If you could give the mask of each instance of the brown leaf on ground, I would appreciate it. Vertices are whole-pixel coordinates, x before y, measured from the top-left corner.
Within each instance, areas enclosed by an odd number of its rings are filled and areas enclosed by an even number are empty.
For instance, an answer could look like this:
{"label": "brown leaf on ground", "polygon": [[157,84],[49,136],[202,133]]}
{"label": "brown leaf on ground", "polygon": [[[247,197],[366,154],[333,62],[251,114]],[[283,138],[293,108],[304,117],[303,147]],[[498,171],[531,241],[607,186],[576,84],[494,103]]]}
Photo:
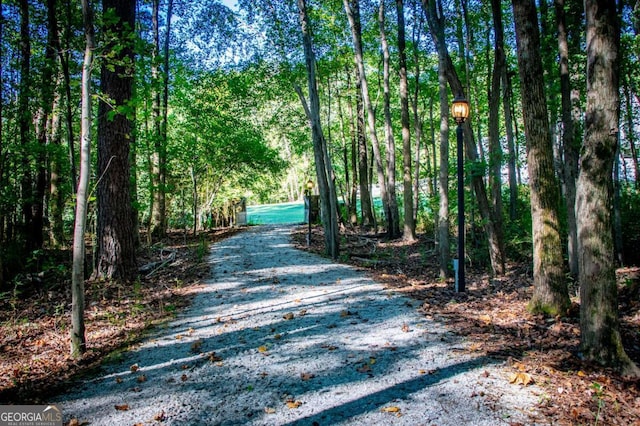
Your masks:
{"label": "brown leaf on ground", "polygon": [[119,404],[114,406],[115,410],[120,411],[128,411],[129,409],[129,405],[127,404]]}

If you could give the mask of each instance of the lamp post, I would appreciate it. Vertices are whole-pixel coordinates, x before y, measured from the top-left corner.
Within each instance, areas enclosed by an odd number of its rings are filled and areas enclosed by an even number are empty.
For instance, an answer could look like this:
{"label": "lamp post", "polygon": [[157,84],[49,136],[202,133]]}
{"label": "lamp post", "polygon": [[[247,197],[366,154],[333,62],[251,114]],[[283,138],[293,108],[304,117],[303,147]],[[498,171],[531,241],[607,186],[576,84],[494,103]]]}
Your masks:
{"label": "lamp post", "polygon": [[306,183],[305,194],[305,204],[307,217],[308,227],[307,242],[307,246],[310,246],[311,242],[311,196],[312,190],[314,185],[312,180],[310,180]]}
{"label": "lamp post", "polygon": [[455,285],[456,292],[465,292],[465,253],[464,204],[464,184],[463,129],[462,125],[469,116],[469,103],[460,92],[453,101],[451,109],[451,113],[457,124],[456,135],[457,133],[457,171],[458,183],[457,187],[458,191],[458,264]]}

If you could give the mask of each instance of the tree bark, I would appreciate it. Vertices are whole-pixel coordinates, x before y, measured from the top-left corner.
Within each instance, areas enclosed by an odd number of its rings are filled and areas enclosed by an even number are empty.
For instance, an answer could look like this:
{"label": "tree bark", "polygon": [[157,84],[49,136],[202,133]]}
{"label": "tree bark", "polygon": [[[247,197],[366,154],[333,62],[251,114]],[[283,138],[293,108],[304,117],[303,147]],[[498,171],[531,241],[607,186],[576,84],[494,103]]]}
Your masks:
{"label": "tree bark", "polygon": [[449,122],[448,118],[449,110],[449,105],[447,93],[447,81],[444,71],[445,67],[440,63],[438,74],[439,80],[440,112],[440,157],[439,180],[438,191],[439,189],[439,204],[437,234],[439,266],[439,277],[445,279],[449,276],[450,256],[450,251],[449,232],[450,228],[449,209]]}
{"label": "tree bark", "polygon": [[364,104],[362,100],[361,81],[357,66],[355,70],[356,76],[355,82],[356,84],[356,112],[357,116],[356,121],[358,156],[358,170],[360,197],[362,220],[361,224],[363,229],[367,230],[375,225],[376,222],[372,204],[371,191],[371,181],[369,177],[368,166],[369,168],[368,149],[365,131],[365,117]]}
{"label": "tree bark", "polygon": [[567,250],[569,270],[572,276],[577,277],[578,271],[577,232],[575,210],[576,188],[576,182],[578,171],[578,162],[580,141],[575,137],[571,95],[571,84],[569,64],[569,46],[564,6],[564,0],[555,0],[555,5],[558,29],[558,42],[560,77],[562,131],[564,196],[566,205],[567,234]]}
{"label": "tree bark", "polygon": [[305,102],[299,87],[297,89],[311,126],[316,166],[316,174],[321,202],[323,207],[321,213],[324,230],[326,254],[336,260],[339,253],[339,240],[337,210],[337,200],[333,173],[321,125],[319,100],[315,70],[316,66],[305,0],[297,0],[299,12],[299,18],[303,39],[303,43],[308,81],[309,105]]}
{"label": "tree bark", "polygon": [[617,285],[615,276],[614,253],[612,230],[612,169],[617,146],[619,115],[619,65],[620,31],[615,3],[601,0],[585,0],[587,31],[587,97],[584,140],[581,155],[581,167],[577,183],[576,208],[579,261],[581,351],[587,359],[617,369],[624,374],[640,376],[640,370],[629,358],[623,349],[619,327]]}
{"label": "tree bark", "polygon": [[527,146],[527,162],[529,170],[533,229],[533,261],[534,291],[528,307],[532,312],[553,315],[563,314],[570,304],[564,270],[558,213],[559,201],[559,185],[554,173],[553,150],[549,130],[546,100],[544,86],[539,34],[535,4],[532,0],[512,0],[520,75],[522,90],[522,104]]}
{"label": "tree bark", "polygon": [[501,85],[503,70],[506,65],[506,60],[504,50],[504,36],[502,14],[502,4],[501,0],[491,0],[492,13],[493,17],[494,41],[494,56],[493,71],[491,74],[491,85],[489,95],[489,168],[488,182],[490,190],[494,216],[497,229],[503,229],[503,221],[502,179],[501,179],[503,159],[502,150],[500,139],[500,129],[499,114],[501,90]]}
{"label": "tree bark", "polygon": [[388,232],[388,237],[393,239],[400,236],[399,214],[397,202],[396,185],[395,177],[396,173],[396,169],[395,140],[393,132],[390,105],[390,86],[389,82],[390,72],[390,55],[384,27],[385,23],[384,0],[380,0],[378,19],[383,59],[383,103],[385,127],[384,125],[386,144],[386,179],[387,193],[389,204]]}
{"label": "tree bark", "polygon": [[[489,255],[493,274],[498,275],[504,274],[505,268],[505,257],[502,230],[497,228],[488,200],[485,186],[482,175],[475,173],[471,177],[471,183],[476,196],[480,213],[482,217],[489,245]],[[456,94],[464,94],[463,86],[453,65],[444,37],[444,25],[436,10],[436,4],[434,0],[422,0],[423,6],[431,34],[442,62],[447,80],[452,92]],[[463,124],[464,132],[464,139],[466,158],[471,161],[477,161],[478,156],[472,128],[470,124],[472,120],[468,120]]]}
{"label": "tree bark", "polygon": [[77,191],[74,232],[72,274],[72,301],[70,351],[72,357],[79,358],[86,350],[86,343],[84,319],[84,292],[85,234],[89,191],[91,156],[90,151],[91,145],[92,119],[91,74],[93,59],[93,53],[95,46],[94,35],[93,12],[89,0],[81,0],[84,24],[85,44],[84,60],[82,72],[81,134],[81,147],[80,178]]}
{"label": "tree bark", "polygon": [[364,64],[361,35],[360,12],[359,0],[343,0],[344,6],[350,26],[352,35],[355,56],[363,102],[367,113],[367,121],[368,129],[374,156],[375,165],[380,193],[385,213],[385,219],[387,223],[387,233],[392,227],[391,221],[393,216],[390,209],[390,205],[379,141],[376,132],[376,120],[375,113],[370,98]]}
{"label": "tree bark", "polygon": [[103,0],[103,10],[105,14],[111,9],[117,18],[115,22],[109,23],[104,30],[105,34],[115,34],[116,40],[111,39],[106,51],[111,51],[115,61],[111,64],[103,64],[101,72],[101,91],[110,101],[101,100],[99,104],[98,117],[98,165],[97,174],[99,178],[97,193],[98,208],[97,223],[97,253],[95,274],[96,278],[130,280],[136,273],[135,248],[135,223],[134,212],[131,201],[130,180],[130,163],[129,154],[133,128],[130,117],[131,111],[130,101],[132,97],[134,57],[131,34],[134,28],[135,14],[135,3],[128,0]]}
{"label": "tree bark", "polygon": [[29,0],[20,0],[19,6],[20,14],[20,82],[18,98],[18,119],[19,137],[21,148],[21,162],[22,168],[21,187],[23,226],[23,233],[25,237],[27,252],[39,248],[38,241],[42,239],[34,235],[34,202],[32,168],[29,145],[31,136],[30,128],[32,119],[30,110],[31,66],[31,47],[29,27]]}
{"label": "tree bark", "polygon": [[403,239],[408,242],[412,242],[416,240],[415,230],[414,207],[414,201],[412,171],[412,152],[409,113],[408,86],[406,52],[406,36],[405,31],[404,8],[403,0],[396,0],[396,5],[398,25],[398,49],[399,71],[399,84],[401,115],[402,134],[403,170],[403,207],[404,211],[403,232]]}

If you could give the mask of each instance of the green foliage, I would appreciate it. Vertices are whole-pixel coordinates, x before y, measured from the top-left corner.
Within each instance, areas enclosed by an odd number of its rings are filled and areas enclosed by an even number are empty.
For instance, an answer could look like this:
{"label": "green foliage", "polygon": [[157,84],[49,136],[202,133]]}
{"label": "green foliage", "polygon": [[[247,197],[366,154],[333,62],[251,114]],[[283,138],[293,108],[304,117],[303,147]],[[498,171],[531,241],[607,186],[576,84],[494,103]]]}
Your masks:
{"label": "green foliage", "polygon": [[517,211],[516,220],[512,221],[509,220],[508,191],[507,187],[502,197],[505,201],[504,208],[505,226],[504,227],[506,252],[511,260],[520,261],[532,259],[533,248],[532,235],[532,221],[531,214],[529,190],[528,186],[520,186],[518,190]]}

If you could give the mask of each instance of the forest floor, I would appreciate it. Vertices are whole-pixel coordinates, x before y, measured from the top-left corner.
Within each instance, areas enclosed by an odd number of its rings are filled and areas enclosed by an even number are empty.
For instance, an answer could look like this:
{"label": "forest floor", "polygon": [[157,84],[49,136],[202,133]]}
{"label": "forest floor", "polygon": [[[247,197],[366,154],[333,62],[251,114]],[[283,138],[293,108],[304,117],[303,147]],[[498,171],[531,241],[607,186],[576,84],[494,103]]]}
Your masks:
{"label": "forest floor", "polygon": [[[471,344],[467,348],[476,354],[506,361],[518,374],[516,381],[532,383],[546,390],[538,403],[539,412],[549,424],[578,424],[640,425],[640,381],[621,377],[611,371],[581,361],[578,356],[579,338],[579,309],[576,303],[565,316],[551,319],[528,314],[526,304],[531,294],[530,262],[511,264],[505,277],[491,280],[481,268],[468,268],[467,273],[467,293],[454,293],[452,282],[439,280],[435,250],[427,237],[412,244],[353,234],[347,236],[341,261],[355,265],[367,271],[379,282],[418,301],[418,311],[427,319],[443,323]],[[158,270],[152,269],[132,285],[90,281],[87,286],[87,323],[88,353],[80,360],[70,360],[68,344],[70,295],[68,277],[68,253],[49,253],[51,259],[59,259],[46,273],[23,277],[24,285],[0,297],[0,403],[44,403],[52,395],[64,389],[79,375],[94,369],[115,351],[120,351],[139,341],[152,326],[171,319],[189,303],[191,296],[209,276],[208,244],[234,234],[236,229],[203,233],[196,239],[174,232],[162,244],[145,251],[140,258],[140,266],[173,258]],[[640,269],[619,269],[621,322],[625,349],[635,362],[640,364]],[[293,239],[300,249],[323,253],[323,239],[320,228],[314,228],[311,247],[306,246],[306,227],[294,230]]]}

